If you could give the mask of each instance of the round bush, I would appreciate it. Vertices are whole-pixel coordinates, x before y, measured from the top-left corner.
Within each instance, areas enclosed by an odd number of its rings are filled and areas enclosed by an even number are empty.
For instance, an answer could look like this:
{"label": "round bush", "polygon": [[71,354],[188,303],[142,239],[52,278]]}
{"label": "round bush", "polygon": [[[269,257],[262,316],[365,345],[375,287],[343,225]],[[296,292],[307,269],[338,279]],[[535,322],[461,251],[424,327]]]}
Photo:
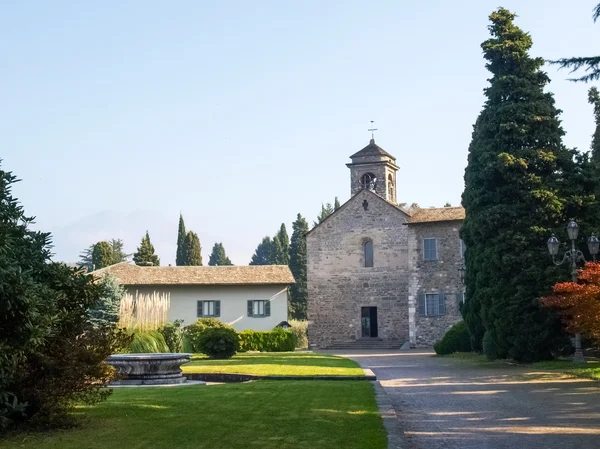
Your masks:
{"label": "round bush", "polygon": [[198,351],[214,359],[227,359],[232,357],[239,350],[239,338],[237,332],[232,328],[208,328],[203,332],[201,333],[198,339]]}
{"label": "round bush", "polygon": [[194,323],[184,328],[184,333],[185,343],[195,352],[201,352],[199,344],[200,338],[207,329],[227,329],[234,330],[232,327],[214,318],[200,318]]}
{"label": "round bush", "polygon": [[441,340],[434,344],[434,349],[438,355],[445,355],[457,352],[472,352],[470,337],[467,326],[464,320],[453,325],[446,333]]}

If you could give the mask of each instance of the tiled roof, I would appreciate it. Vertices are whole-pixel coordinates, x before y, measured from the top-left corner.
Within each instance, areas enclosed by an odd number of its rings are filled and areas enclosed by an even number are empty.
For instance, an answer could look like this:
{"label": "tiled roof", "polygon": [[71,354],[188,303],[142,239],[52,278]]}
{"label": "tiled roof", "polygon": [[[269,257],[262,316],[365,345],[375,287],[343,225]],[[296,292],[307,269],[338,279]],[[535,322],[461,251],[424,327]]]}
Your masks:
{"label": "tiled roof", "polygon": [[246,266],[178,266],[156,267],[143,267],[124,262],[92,272],[95,276],[110,273],[123,285],[241,285],[264,284],[275,284],[282,285],[291,284],[295,282],[289,267],[285,265]]}
{"label": "tiled roof", "polygon": [[408,221],[408,224],[434,222],[445,221],[464,220],[465,216],[465,211],[463,207],[445,207],[441,208],[428,208],[414,210],[411,217]]}
{"label": "tiled roof", "polygon": [[379,155],[386,156],[395,160],[396,158],[384,150],[375,143],[374,139],[371,139],[369,144],[358,152],[349,157],[352,159],[354,158],[374,155]]}

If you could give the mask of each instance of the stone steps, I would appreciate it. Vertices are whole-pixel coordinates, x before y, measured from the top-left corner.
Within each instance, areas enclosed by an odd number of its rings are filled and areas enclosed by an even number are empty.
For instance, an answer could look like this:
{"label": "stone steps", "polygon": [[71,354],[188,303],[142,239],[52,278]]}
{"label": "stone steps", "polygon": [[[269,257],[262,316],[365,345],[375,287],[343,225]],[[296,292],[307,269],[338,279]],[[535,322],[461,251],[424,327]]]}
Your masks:
{"label": "stone steps", "polygon": [[333,343],[322,348],[322,349],[345,350],[369,350],[400,349],[404,342],[396,341],[387,341],[375,339],[368,339],[360,340]]}

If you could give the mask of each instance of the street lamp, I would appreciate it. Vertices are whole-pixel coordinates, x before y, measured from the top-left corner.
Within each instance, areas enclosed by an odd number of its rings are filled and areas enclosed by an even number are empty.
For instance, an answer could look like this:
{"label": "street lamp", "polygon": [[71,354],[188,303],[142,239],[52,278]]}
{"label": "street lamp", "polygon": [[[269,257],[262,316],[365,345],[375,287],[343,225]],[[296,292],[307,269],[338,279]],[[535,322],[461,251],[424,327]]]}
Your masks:
{"label": "street lamp", "polygon": [[[547,241],[548,250],[552,258],[553,263],[558,266],[567,263],[571,263],[571,274],[573,283],[577,283],[577,263],[586,261],[582,252],[575,249],[575,242],[578,236],[579,230],[579,226],[572,218],[567,225],[567,231],[568,237],[571,242],[571,250],[566,251],[562,260],[558,261],[556,259],[559,249],[560,242],[554,234]],[[588,249],[595,262],[600,246],[600,240],[592,233],[587,242]],[[583,354],[581,347],[581,336],[579,332],[575,334],[575,352],[573,360],[577,363],[586,363]]]}
{"label": "street lamp", "polygon": [[466,268],[464,264],[458,268],[459,276],[461,283],[464,284],[465,282],[465,276]]}

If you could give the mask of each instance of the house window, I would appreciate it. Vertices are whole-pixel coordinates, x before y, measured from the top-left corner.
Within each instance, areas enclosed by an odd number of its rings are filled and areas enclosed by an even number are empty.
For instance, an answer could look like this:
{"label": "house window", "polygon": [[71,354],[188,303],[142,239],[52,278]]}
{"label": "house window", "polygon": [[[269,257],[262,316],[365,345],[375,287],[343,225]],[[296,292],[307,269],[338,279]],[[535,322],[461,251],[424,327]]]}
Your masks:
{"label": "house window", "polygon": [[371,190],[375,189],[376,185],[376,181],[377,179],[375,175],[371,173],[365,173],[361,178],[361,184],[363,189],[371,189]]}
{"label": "house window", "polygon": [[373,243],[372,240],[368,240],[363,243],[364,262],[364,266],[367,267],[373,267],[374,265]]}
{"label": "house window", "polygon": [[440,293],[435,293],[433,294],[423,294],[419,296],[419,314],[422,316],[440,316],[446,314],[445,295]]}
{"label": "house window", "polygon": [[433,238],[426,238],[423,240],[424,260],[427,261],[431,261],[438,260],[437,239]]}
{"label": "house window", "polygon": [[464,259],[464,256],[466,248],[464,241],[461,238],[460,240],[460,255],[461,259]]}
{"label": "house window", "polygon": [[391,173],[388,177],[388,200],[394,200],[394,184],[393,179]]}
{"label": "house window", "polygon": [[197,317],[220,317],[220,301],[197,301]]}
{"label": "house window", "polygon": [[249,317],[266,317],[270,316],[270,301],[266,300],[248,300],[247,308],[248,307],[247,313]]}

